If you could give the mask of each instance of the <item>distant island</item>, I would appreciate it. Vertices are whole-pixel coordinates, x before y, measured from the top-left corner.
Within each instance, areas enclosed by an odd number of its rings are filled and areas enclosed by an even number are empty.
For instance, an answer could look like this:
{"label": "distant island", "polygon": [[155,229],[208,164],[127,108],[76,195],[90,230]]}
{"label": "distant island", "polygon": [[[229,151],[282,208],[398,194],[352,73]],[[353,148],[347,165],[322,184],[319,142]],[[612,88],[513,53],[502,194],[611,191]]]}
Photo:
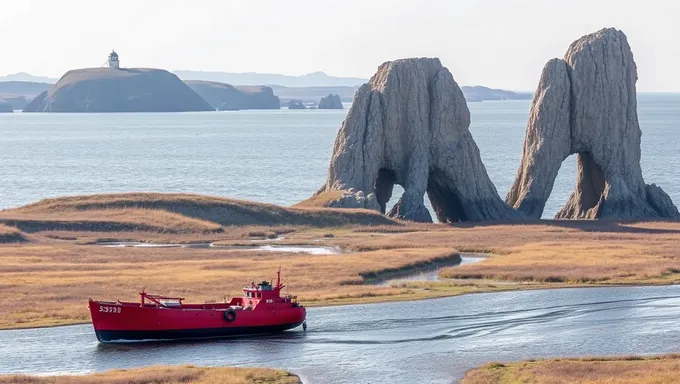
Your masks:
{"label": "distant island", "polygon": [[268,86],[275,85],[290,87],[299,87],[332,86],[330,87],[345,86],[356,87],[368,81],[368,79],[348,77],[337,77],[328,75],[323,72],[314,72],[309,74],[298,76],[285,75],[281,74],[257,73],[252,72],[244,73],[213,72],[182,70],[178,70],[173,72],[183,80],[196,80],[213,81],[236,85],[251,85],[255,84]]}
{"label": "distant island", "polygon": [[[48,83],[55,79],[22,73],[0,77],[0,99],[11,104],[13,109],[29,112],[154,112],[255,109],[277,109],[282,106],[286,107],[294,100],[293,106],[321,104],[320,109],[326,106],[320,101],[330,95],[337,95],[341,102],[351,103],[359,86],[368,79],[345,77],[337,77],[318,72],[300,76],[293,76],[277,74],[177,71],[173,74],[160,69],[93,68],[67,72],[55,85]],[[507,91],[478,85],[461,87],[467,102],[476,102],[498,100],[529,100],[533,97],[532,93]]]}
{"label": "distant island", "polygon": [[498,89],[494,89],[478,85],[476,86],[461,86],[466,101],[471,102],[502,100],[530,100],[533,98],[533,94],[529,93],[520,93]]}
{"label": "distant island", "polygon": [[270,85],[276,95],[280,98],[282,105],[283,105],[292,100],[300,100],[305,103],[311,103],[315,104],[319,102],[321,98],[325,97],[330,94],[335,94],[339,95],[342,102],[351,102],[358,88],[355,86],[338,86],[340,87],[328,86],[300,87],[288,87],[277,85]]}
{"label": "distant island", "polygon": [[41,93],[47,90],[51,87],[51,84],[34,82],[16,81],[2,81],[0,84],[0,102],[3,101],[10,104],[14,110],[23,110],[30,100],[31,100]]}
{"label": "distant island", "polygon": [[159,69],[135,68],[90,68],[69,71],[52,87],[35,98],[24,108],[24,112],[167,112],[208,111],[215,109],[176,76],[167,71]]}
{"label": "distant island", "polygon": [[343,105],[340,96],[337,94],[330,94],[327,96],[322,98],[318,104],[317,109],[343,109]]}
{"label": "distant island", "polygon": [[290,100],[287,104],[288,109],[307,109],[307,108],[301,100]]}
{"label": "distant island", "polygon": [[59,80],[55,78],[46,77],[42,76],[36,76],[23,72],[13,74],[9,74],[5,76],[0,76],[0,82],[22,82],[43,83],[54,84]]}
{"label": "distant island", "polygon": [[211,81],[193,80],[186,80],[185,83],[194,91],[211,105],[214,109],[221,110],[262,109],[280,109],[280,102],[278,97],[274,95],[272,88],[265,86],[240,86],[236,87],[229,84]]}
{"label": "distant island", "polygon": [[0,99],[0,113],[11,113],[15,110],[14,109],[11,103],[4,100]]}

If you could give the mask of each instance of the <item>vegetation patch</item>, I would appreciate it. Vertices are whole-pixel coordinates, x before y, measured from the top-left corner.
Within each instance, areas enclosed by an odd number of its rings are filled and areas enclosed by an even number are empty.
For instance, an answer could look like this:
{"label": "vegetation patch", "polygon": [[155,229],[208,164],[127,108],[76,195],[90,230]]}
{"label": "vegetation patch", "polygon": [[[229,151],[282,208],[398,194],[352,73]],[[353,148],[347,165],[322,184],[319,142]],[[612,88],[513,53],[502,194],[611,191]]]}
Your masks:
{"label": "vegetation patch", "polygon": [[21,243],[27,242],[29,241],[25,234],[18,229],[17,228],[3,225],[0,224],[0,244]]}
{"label": "vegetation patch", "polygon": [[601,358],[536,360],[508,364],[491,363],[467,372],[460,384],[510,384],[521,383],[544,384],[569,384],[573,383],[590,384],[668,384],[677,383],[678,372],[680,372],[680,355],[668,355],[664,356],[646,357],[632,356]]}
{"label": "vegetation patch", "polygon": [[0,376],[0,384],[217,384],[300,384],[301,382],[298,377],[287,372],[269,369],[251,368],[207,368],[190,366],[164,367],[158,366],[138,369],[116,370],[100,373],[78,376],[70,375],[41,377],[25,375],[10,375]]}
{"label": "vegetation patch", "polygon": [[[0,221],[44,218],[51,214],[63,221],[81,221],[85,218],[100,220],[100,213],[113,210],[122,214],[139,210],[172,213],[184,217],[224,226],[236,225],[241,226],[253,225],[268,226],[293,225],[298,226],[310,225],[320,227],[355,225],[398,225],[399,223],[373,211],[361,209],[346,209],[285,207],[269,204],[202,195],[162,193],[124,193],[122,194],[103,194],[45,199],[33,204],[0,212]],[[111,230],[128,230],[118,227]]]}

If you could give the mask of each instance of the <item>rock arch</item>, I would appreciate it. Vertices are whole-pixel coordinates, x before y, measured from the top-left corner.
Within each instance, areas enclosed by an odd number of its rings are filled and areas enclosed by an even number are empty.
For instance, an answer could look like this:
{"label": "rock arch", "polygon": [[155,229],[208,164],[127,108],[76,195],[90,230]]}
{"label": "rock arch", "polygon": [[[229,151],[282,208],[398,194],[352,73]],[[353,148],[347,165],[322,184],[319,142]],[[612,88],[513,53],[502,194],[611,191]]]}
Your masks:
{"label": "rock arch", "polygon": [[387,216],[430,223],[433,219],[424,204],[424,194],[428,193],[439,221],[446,222],[520,218],[524,215],[514,210],[502,201],[488,176],[477,147],[469,131],[470,115],[463,93],[449,71],[435,58],[412,58],[383,63],[370,81],[359,88],[346,118],[336,138],[327,181],[309,201],[329,207],[349,207],[374,209],[384,212],[386,203],[391,196],[394,183],[404,187],[404,193]]}
{"label": "rock arch", "polygon": [[575,190],[566,204],[557,214],[555,218],[582,219],[613,218],[629,219],[644,218],[676,218],[680,216],[670,197],[656,185],[645,185],[640,165],[641,149],[641,132],[638,121],[636,93],[637,69],[625,33],[609,27],[584,37],[571,44],[563,60],[554,58],[544,67],[533,102],[528,123],[521,165],[514,183],[505,200],[508,204],[534,218],[540,218],[562,162],[570,155],[577,154],[577,181]]}

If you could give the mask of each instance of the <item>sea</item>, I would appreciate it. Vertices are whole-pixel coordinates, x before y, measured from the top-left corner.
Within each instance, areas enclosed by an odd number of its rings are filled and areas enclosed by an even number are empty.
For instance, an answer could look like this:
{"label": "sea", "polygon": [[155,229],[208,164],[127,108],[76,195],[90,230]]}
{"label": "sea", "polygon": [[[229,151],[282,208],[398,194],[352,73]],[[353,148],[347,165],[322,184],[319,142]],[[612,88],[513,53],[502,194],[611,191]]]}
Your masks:
{"label": "sea", "polygon": [[[286,205],[291,205],[312,195],[325,181],[334,141],[347,110],[292,110],[283,109],[185,113],[77,114],[0,114],[0,209],[16,207],[50,197],[99,193],[142,191],[198,193]],[[484,164],[501,197],[505,197],[515,177],[521,160],[525,132],[531,101],[491,101],[468,103],[471,114],[471,132],[480,150]],[[660,185],[676,203],[680,203],[680,94],[650,94],[638,94],[638,110],[642,133],[642,168],[645,182]],[[564,204],[575,187],[575,156],[571,156],[562,165],[543,216],[550,219]],[[403,190],[396,188],[391,203],[396,202]]]}

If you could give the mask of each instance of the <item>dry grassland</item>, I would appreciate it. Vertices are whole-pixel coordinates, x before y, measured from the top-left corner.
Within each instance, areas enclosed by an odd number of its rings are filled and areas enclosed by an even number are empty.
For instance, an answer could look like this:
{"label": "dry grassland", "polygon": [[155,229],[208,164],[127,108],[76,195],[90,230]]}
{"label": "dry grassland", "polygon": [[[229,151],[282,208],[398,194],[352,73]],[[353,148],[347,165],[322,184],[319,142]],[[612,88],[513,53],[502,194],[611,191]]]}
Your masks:
{"label": "dry grassland", "polygon": [[409,293],[408,288],[375,288],[363,284],[362,274],[384,270],[449,256],[454,252],[447,248],[384,250],[338,255],[316,255],[261,251],[217,249],[163,248],[115,248],[77,245],[64,242],[46,242],[14,246],[8,245],[0,246],[0,294],[3,298],[3,304],[0,308],[0,328],[44,326],[84,322],[89,320],[86,304],[88,298],[138,301],[137,293],[144,287],[150,292],[186,297],[189,302],[221,301],[226,296],[241,295],[240,289],[253,280],[272,279],[277,268],[281,266],[291,294],[297,294],[305,305],[327,300],[343,300]]}
{"label": "dry grassland", "polygon": [[[454,226],[397,222],[367,211],[286,208],[254,203],[202,196],[167,194],[122,194],[50,199],[17,209],[0,211],[0,221],[18,221],[30,235],[5,227],[0,232],[18,234],[29,241],[22,243],[0,244],[0,294],[4,298],[0,310],[0,328],[10,328],[70,324],[89,321],[86,298],[136,300],[136,293],[145,286],[150,292],[184,296],[191,302],[217,301],[240,293],[240,287],[254,279],[270,279],[280,265],[292,292],[306,305],[325,305],[428,298],[483,291],[614,284],[680,284],[680,222],[621,223],[606,221],[543,221],[512,223],[458,224]],[[138,241],[168,243],[215,242],[226,245],[261,244],[298,244],[341,247],[346,252],[338,255],[317,255],[211,248],[106,248],[92,243],[105,240]],[[413,269],[454,255],[457,250],[489,253],[490,257],[481,263],[442,269],[439,277],[454,278],[447,281],[400,284],[389,287],[376,287],[365,284],[367,279]],[[73,225],[94,220],[101,224],[84,228]],[[313,226],[315,215],[324,216],[323,225]],[[235,226],[227,223],[239,220],[255,224]],[[127,225],[135,230],[119,230]]]}
{"label": "dry grassland", "polygon": [[23,375],[0,376],[0,384],[297,384],[301,383],[298,377],[285,372],[268,369],[248,368],[205,368],[189,366],[181,367],[153,367],[125,370],[117,370],[101,373],[79,376],[64,375],[60,376],[42,377]]}
{"label": "dry grassland", "polygon": [[532,384],[677,384],[680,371],[680,356],[676,355],[643,358],[635,357],[568,359],[542,360],[507,364],[493,363],[467,372],[460,384],[516,384],[521,383]]}

